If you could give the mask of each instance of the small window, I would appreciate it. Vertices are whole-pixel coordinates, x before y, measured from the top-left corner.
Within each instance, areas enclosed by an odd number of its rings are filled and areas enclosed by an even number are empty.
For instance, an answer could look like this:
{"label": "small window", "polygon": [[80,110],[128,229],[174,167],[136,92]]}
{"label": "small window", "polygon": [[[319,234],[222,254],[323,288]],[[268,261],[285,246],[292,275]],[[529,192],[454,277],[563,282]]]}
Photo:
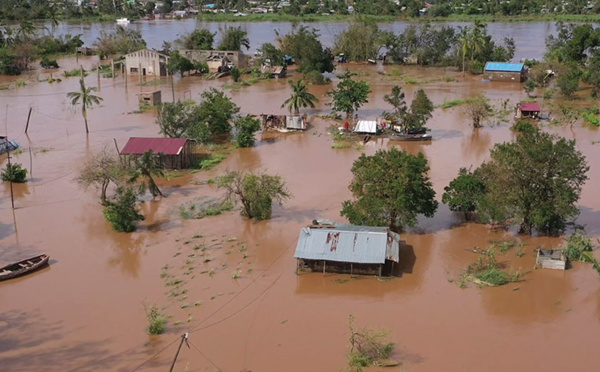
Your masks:
{"label": "small window", "polygon": [[130,69],[130,73],[138,73],[139,71],[139,69],[135,67],[131,67]]}

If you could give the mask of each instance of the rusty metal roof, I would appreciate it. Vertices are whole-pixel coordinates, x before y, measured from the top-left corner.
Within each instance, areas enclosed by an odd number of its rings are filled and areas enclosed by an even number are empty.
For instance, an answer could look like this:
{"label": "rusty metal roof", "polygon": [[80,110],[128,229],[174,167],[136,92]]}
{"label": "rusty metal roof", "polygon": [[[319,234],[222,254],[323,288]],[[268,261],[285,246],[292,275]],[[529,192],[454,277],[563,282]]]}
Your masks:
{"label": "rusty metal roof", "polygon": [[151,149],[155,153],[162,153],[166,155],[179,155],[188,139],[180,138],[153,138],[131,137],[128,141],[123,149],[122,148],[121,154],[143,154]]}
{"label": "rusty metal roof", "polygon": [[339,225],[334,228],[316,228],[306,227],[301,229],[294,258],[368,264],[383,264],[386,260],[399,261],[399,246],[400,236],[384,227],[377,227],[346,225]]}

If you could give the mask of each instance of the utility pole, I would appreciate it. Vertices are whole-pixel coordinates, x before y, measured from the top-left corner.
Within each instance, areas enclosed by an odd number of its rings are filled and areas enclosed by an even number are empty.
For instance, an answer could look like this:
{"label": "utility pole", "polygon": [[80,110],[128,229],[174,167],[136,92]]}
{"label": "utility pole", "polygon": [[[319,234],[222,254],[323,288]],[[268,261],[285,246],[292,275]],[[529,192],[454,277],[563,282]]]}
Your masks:
{"label": "utility pole", "polygon": [[[8,170],[12,169],[11,164],[10,147],[11,145],[8,139],[7,119],[8,111],[8,105],[9,107],[8,103],[6,106],[5,119],[5,128],[6,136],[5,138],[7,142],[7,160],[8,164],[7,166],[7,170]],[[14,210],[14,202],[13,183],[11,178],[9,181],[10,186],[10,190],[11,204],[12,210]]]}
{"label": "utility pole", "polygon": [[185,341],[189,349],[189,345],[187,342],[188,337],[188,333],[186,333],[181,336],[182,338],[171,366],[169,372],[172,372],[174,368],[176,362],[180,351],[183,344]]}

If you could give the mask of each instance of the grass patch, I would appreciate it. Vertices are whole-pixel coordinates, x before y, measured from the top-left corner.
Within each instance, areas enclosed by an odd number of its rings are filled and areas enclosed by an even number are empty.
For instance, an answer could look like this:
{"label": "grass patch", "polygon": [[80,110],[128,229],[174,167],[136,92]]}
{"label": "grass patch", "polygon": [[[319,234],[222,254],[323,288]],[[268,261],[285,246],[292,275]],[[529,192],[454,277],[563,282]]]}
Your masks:
{"label": "grass patch", "polygon": [[401,69],[402,68],[397,67],[393,67],[389,69],[389,71],[388,75],[395,77],[400,77],[403,73]]}
{"label": "grass patch", "polygon": [[[462,289],[466,287],[467,282],[472,282],[480,286],[500,286],[512,282],[520,281],[522,275],[521,271],[509,273],[501,268],[496,259],[495,254],[495,248],[493,243],[490,248],[486,250],[480,250],[476,248],[475,250],[479,255],[478,259],[464,270],[459,281],[459,285]],[[514,247],[517,243],[509,241],[507,242],[498,243],[498,247],[503,248],[505,252]]]}
{"label": "grass patch", "polygon": [[179,211],[181,218],[186,219],[200,219],[209,216],[213,216],[221,214],[225,211],[229,211],[233,209],[233,204],[229,201],[218,201],[213,199],[205,202],[191,203],[185,204],[179,206]]}
{"label": "grass patch", "polygon": [[462,105],[462,104],[466,103],[466,100],[462,99],[456,99],[452,100],[445,100],[439,107],[443,109],[446,109]]}
{"label": "grass patch", "polygon": [[451,77],[447,76],[443,78],[444,81],[448,83],[453,82],[454,82],[457,80],[453,77]]}
{"label": "grass patch", "polygon": [[404,83],[407,84],[418,84],[419,82],[419,80],[415,78],[411,77],[405,77],[404,79]]}
{"label": "grass patch", "polygon": [[199,169],[206,170],[212,169],[215,166],[224,160],[227,156],[227,154],[223,153],[217,153],[213,154],[209,154],[205,157],[204,157],[199,160],[197,168]]}
{"label": "grass patch", "polygon": [[588,124],[596,127],[600,126],[600,120],[598,116],[598,108],[594,107],[594,108],[584,110],[582,113],[582,117],[584,121]]}
{"label": "grass patch", "polygon": [[[63,72],[63,75],[66,77],[82,76],[82,69],[80,68],[75,68],[77,69],[68,70]],[[84,77],[88,75],[85,71],[84,69],[83,71],[83,75]]]}
{"label": "grass patch", "polygon": [[587,263],[591,263],[594,270],[600,275],[600,262],[593,256],[593,252],[596,248],[589,237],[580,230],[576,230],[567,240],[566,244],[563,249],[563,251],[569,261],[577,261]]}

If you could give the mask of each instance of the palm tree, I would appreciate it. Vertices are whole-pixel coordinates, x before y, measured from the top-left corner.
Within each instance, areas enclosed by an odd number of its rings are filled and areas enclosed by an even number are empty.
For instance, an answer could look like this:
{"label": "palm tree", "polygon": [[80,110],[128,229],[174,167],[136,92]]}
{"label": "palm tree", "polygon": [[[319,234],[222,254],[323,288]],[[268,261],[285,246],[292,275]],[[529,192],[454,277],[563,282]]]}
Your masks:
{"label": "palm tree", "polygon": [[164,197],[164,195],[158,187],[153,176],[164,177],[163,167],[151,149],[140,156],[136,158],[131,171],[130,182],[136,182],[141,177],[145,179],[140,185],[140,192],[144,193],[147,188],[154,197],[159,196]]}
{"label": "palm tree", "polygon": [[49,6],[48,11],[48,18],[50,22],[51,26],[51,30],[52,36],[54,36],[55,30],[58,25],[59,25],[60,21],[60,11],[55,8],[57,7],[53,4]]}
{"label": "palm tree", "polygon": [[465,74],[465,61],[466,55],[469,49],[470,39],[470,28],[467,26],[460,28],[459,38],[460,46],[460,51],[462,54],[462,65],[463,77]]}
{"label": "palm tree", "polygon": [[287,105],[289,111],[295,115],[299,115],[299,109],[302,107],[308,107],[315,108],[315,102],[318,102],[318,100],[312,93],[308,92],[306,84],[301,80],[296,81],[295,83],[291,80],[288,81],[292,89],[292,93],[290,97],[282,104],[282,108]]}
{"label": "palm tree", "polygon": [[82,105],[82,116],[84,117],[86,133],[89,133],[87,118],[87,108],[91,108],[95,105],[98,105],[103,99],[102,97],[94,95],[91,93],[97,90],[95,87],[86,87],[83,77],[80,80],[80,91],[76,92],[71,92],[67,93],[67,97],[71,100],[71,105],[76,106],[80,101]]}
{"label": "palm tree", "polygon": [[479,21],[475,21],[474,25],[473,30],[470,35],[471,62],[473,61],[483,49],[485,45],[485,41],[486,27],[485,23]]}
{"label": "palm tree", "polygon": [[35,32],[35,26],[31,20],[25,19],[20,22],[20,23],[19,27],[17,31],[17,36],[26,40],[29,40],[31,37]]}

